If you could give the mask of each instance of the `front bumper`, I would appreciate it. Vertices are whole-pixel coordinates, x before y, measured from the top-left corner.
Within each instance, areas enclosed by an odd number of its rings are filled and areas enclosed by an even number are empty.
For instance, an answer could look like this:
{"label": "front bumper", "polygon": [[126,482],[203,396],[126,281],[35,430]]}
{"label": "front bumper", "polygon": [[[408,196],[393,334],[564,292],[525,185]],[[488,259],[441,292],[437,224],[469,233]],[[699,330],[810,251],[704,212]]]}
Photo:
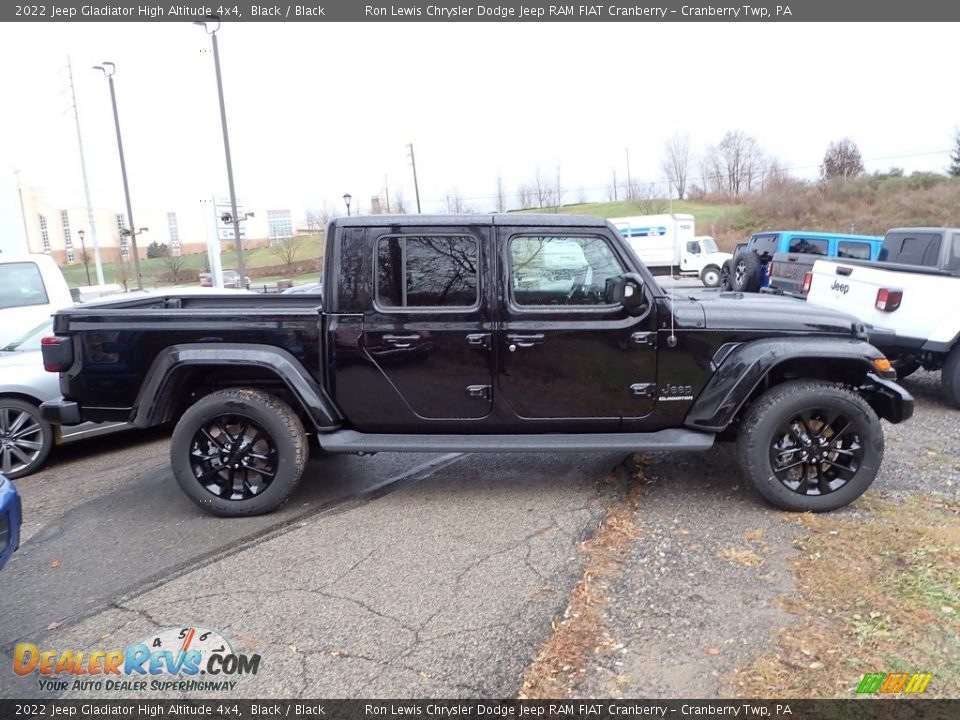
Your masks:
{"label": "front bumper", "polygon": [[914,401],[911,395],[893,380],[885,379],[873,373],[867,373],[866,382],[857,390],[859,392],[879,416],[894,424],[904,422],[912,417],[914,409]]}

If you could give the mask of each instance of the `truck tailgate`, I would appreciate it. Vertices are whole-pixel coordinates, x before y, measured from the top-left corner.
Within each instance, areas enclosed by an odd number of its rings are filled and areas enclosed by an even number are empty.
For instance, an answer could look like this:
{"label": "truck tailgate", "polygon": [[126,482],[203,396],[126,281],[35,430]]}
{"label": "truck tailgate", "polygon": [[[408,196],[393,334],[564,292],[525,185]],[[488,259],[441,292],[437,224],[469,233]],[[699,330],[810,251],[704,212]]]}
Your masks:
{"label": "truck tailgate", "polygon": [[[866,264],[835,262],[821,260],[814,263],[811,286],[806,300],[810,303],[828,307],[851,314],[878,331],[904,337],[931,340],[936,340],[944,320],[943,313],[934,310],[948,307],[948,298],[957,298],[960,291],[960,280],[937,273],[929,274],[893,270]],[[877,308],[879,292],[883,290],[903,293],[895,309],[883,311]]]}

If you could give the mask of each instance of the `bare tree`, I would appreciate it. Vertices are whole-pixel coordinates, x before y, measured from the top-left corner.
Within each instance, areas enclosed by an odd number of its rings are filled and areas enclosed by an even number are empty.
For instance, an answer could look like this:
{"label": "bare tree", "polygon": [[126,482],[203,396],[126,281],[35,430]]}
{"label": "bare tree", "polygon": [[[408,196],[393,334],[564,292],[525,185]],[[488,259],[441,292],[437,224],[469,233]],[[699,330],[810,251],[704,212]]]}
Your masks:
{"label": "bare tree", "polygon": [[505,212],[506,208],[506,193],[502,175],[498,173],[496,180],[496,194],[495,198],[496,204],[496,210],[499,214]]}
{"label": "bare tree", "polygon": [[670,207],[670,203],[669,199],[659,197],[654,184],[640,184],[634,183],[636,191],[633,200],[639,212],[644,215],[649,215],[660,214],[668,212]]}
{"label": "bare tree", "polygon": [[302,237],[293,236],[288,238],[281,239],[277,243],[270,246],[269,251],[276,256],[286,265],[288,273],[292,273],[295,262],[297,258],[297,254],[301,247],[303,242]]}
{"label": "bare tree", "polygon": [[531,187],[525,183],[521,183],[517,189],[517,199],[519,207],[522,209],[530,208],[532,206],[534,193]]}
{"label": "bare tree", "polygon": [[752,190],[760,181],[764,167],[764,155],[755,138],[740,131],[728,131],[718,145],[709,147],[703,159],[703,174],[706,187],[715,192],[733,195],[738,195]]}
{"label": "bare tree", "polygon": [[582,185],[577,188],[577,203],[582,205],[587,203],[587,198],[585,189]]}
{"label": "bare tree", "polygon": [[532,186],[538,208],[543,208],[551,205],[552,188],[550,182],[542,174],[539,166],[537,166],[534,177]]}
{"label": "bare tree", "polygon": [[455,187],[446,193],[445,200],[446,212],[454,214],[468,214],[474,212],[474,209],[466,203],[459,190]]}
{"label": "bare tree", "polygon": [[551,189],[553,197],[553,203],[555,212],[559,210],[563,203],[564,192],[562,188],[559,162],[555,169],[555,181]]}
{"label": "bare tree", "polygon": [[132,261],[127,257],[121,256],[118,262],[114,264],[115,279],[123,287],[125,292],[129,290],[129,285],[134,276]]}
{"label": "bare tree", "polygon": [[681,200],[685,197],[687,180],[690,164],[690,141],[688,132],[677,132],[666,141],[661,166],[673,190]]}
{"label": "bare tree", "polygon": [[180,282],[180,276],[186,265],[186,257],[182,255],[174,255],[169,253],[160,256],[161,262],[171,274],[174,283]]}
{"label": "bare tree", "polygon": [[824,179],[843,178],[852,178],[864,173],[864,167],[859,149],[854,141],[849,138],[845,138],[836,142],[831,142],[826,151],[820,170],[821,175]]}
{"label": "bare tree", "polygon": [[772,188],[781,187],[790,181],[790,177],[787,170],[777,158],[771,158],[767,161],[761,188],[765,190]]}
{"label": "bare tree", "polygon": [[408,211],[402,188],[402,186],[394,190],[391,208],[392,212],[398,214],[406,214]]}

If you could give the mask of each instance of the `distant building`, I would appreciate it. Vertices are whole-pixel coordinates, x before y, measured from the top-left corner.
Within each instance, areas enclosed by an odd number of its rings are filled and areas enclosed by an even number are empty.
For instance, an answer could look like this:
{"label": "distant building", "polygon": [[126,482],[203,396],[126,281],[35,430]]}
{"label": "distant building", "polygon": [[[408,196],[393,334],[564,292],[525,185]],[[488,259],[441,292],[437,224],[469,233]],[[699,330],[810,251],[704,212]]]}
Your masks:
{"label": "distant building", "polygon": [[[85,244],[88,261],[93,262],[93,240],[86,207],[56,207],[47,201],[41,189],[23,186],[22,193],[28,252],[49,254],[61,265],[83,263],[83,249]],[[137,243],[140,259],[147,257],[147,247],[154,242],[167,245],[172,255],[203,253],[207,252],[207,238],[220,231],[221,220],[214,218],[212,203],[206,203],[194,208],[134,211],[138,227]],[[101,259],[106,263],[131,256],[130,237],[126,214],[96,207],[93,213]],[[271,210],[264,219],[250,217],[241,222],[241,237],[245,248],[265,247],[293,234],[293,224],[290,210]],[[233,249],[232,222],[227,233],[220,233],[222,249]],[[80,230],[85,233],[81,241]]]}

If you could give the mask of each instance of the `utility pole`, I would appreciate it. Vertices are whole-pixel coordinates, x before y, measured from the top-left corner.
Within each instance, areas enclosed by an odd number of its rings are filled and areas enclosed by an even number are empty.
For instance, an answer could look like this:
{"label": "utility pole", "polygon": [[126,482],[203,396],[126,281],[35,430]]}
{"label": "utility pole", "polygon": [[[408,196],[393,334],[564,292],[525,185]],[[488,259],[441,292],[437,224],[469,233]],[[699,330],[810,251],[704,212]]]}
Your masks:
{"label": "utility pole", "polygon": [[629,148],[625,148],[626,156],[627,185],[627,200],[632,201],[634,196],[630,170]]}
{"label": "utility pole", "polygon": [[617,171],[613,170],[613,198],[614,202],[618,202],[617,191],[617,183],[616,172]]}
{"label": "utility pole", "polygon": [[[93,247],[97,280],[99,285],[105,284],[96,228],[87,175],[80,123],[70,57],[68,56],[68,70],[73,110],[76,127],[83,183],[87,212],[87,219]],[[89,270],[87,267],[87,276],[88,286],[90,283]],[[84,240],[81,234],[81,243]]]}
{"label": "utility pole", "polygon": [[138,289],[143,291],[143,282],[139,262],[139,256],[136,241],[136,227],[133,217],[121,135],[113,77],[115,70],[115,63],[104,61],[101,65],[93,67],[102,71],[108,80],[113,110],[120,162],[125,195],[128,222],[130,227],[126,230],[130,235],[134,266]]}
{"label": "utility pole", "polygon": [[386,213],[390,215],[390,205],[388,183],[388,177],[386,174],[384,177],[384,187],[386,206]]}
{"label": "utility pole", "polygon": [[414,148],[412,143],[408,144],[413,174],[413,176],[418,215],[421,213],[421,208],[417,176],[414,153]]}
{"label": "utility pole", "polygon": [[17,187],[20,203],[21,211],[24,227],[24,244],[26,253],[30,253],[29,236],[29,232],[20,178],[20,169],[14,171],[14,173],[17,177]]}
{"label": "utility pole", "polygon": [[235,247],[237,258],[237,270],[242,283],[245,276],[245,268],[237,205],[234,182],[227,124],[217,37],[217,32],[220,28],[220,20],[216,19],[217,26],[212,31],[208,29],[207,22],[195,20],[194,24],[202,26],[211,37],[214,60],[224,145],[231,207],[231,214],[233,222]]}

